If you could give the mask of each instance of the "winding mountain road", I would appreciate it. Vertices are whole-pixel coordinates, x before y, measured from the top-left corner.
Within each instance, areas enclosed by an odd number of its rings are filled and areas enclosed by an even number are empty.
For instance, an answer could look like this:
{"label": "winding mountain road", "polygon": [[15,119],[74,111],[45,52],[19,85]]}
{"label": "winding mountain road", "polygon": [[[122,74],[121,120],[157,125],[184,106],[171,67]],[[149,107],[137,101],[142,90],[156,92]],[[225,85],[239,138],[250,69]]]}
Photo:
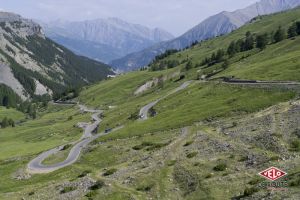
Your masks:
{"label": "winding mountain road", "polygon": [[154,101],[141,108],[139,114],[141,122],[142,121],[147,120],[148,118],[148,114],[150,109],[155,106],[158,102],[165,98],[166,98],[171,95],[185,89],[186,88],[190,85],[192,81],[188,81],[186,82],[185,82],[177,88],[172,91],[165,96]]}
{"label": "winding mountain road", "polygon": [[62,162],[52,165],[43,165],[42,162],[47,158],[52,155],[57,153],[63,149],[65,145],[60,146],[56,148],[49,150],[41,154],[30,162],[29,163],[27,167],[28,172],[32,174],[47,173],[52,172],[59,169],[70,165],[76,162],[77,161],[82,150],[85,147],[91,142],[99,137],[103,135],[105,135],[105,133],[94,135],[92,133],[102,121],[99,116],[100,115],[101,115],[103,111],[99,110],[95,110],[89,109],[85,106],[81,105],[79,105],[81,111],[84,112],[88,112],[93,113],[92,118],[94,122],[92,124],[88,123],[81,123],[80,127],[84,129],[84,131],[83,135],[79,141],[70,144],[74,145],[70,151],[68,156],[66,160]]}

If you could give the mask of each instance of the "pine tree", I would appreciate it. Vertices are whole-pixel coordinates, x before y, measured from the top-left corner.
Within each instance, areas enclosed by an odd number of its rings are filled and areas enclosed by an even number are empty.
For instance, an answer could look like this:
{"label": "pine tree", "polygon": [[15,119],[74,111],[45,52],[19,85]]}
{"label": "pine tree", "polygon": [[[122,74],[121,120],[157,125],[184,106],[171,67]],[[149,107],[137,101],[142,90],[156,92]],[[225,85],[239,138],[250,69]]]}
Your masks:
{"label": "pine tree", "polygon": [[242,39],[239,39],[236,43],[236,52],[240,52],[244,50],[244,45],[245,47],[244,42]]}
{"label": "pine tree", "polygon": [[229,46],[227,50],[227,54],[231,57],[232,57],[237,53],[236,50],[236,45],[235,41],[232,41]]}
{"label": "pine tree", "polygon": [[273,39],[275,43],[277,43],[285,39],[285,30],[280,27],[279,27],[277,31],[275,33]]}
{"label": "pine tree", "polygon": [[185,67],[186,70],[189,70],[193,68],[193,63],[190,61],[189,60]]}
{"label": "pine tree", "polygon": [[228,68],[230,64],[228,60],[229,59],[225,59],[224,64],[223,62],[222,67],[223,69],[227,69]]}
{"label": "pine tree", "polygon": [[254,39],[252,34],[250,34],[252,33],[248,31],[246,34],[245,44],[244,49],[244,50],[248,51],[246,50],[250,50],[254,48]]}
{"label": "pine tree", "polygon": [[2,102],[2,104],[4,107],[8,107],[9,105],[9,100],[8,96],[4,96]]}
{"label": "pine tree", "polygon": [[223,49],[219,49],[217,52],[216,57],[216,62],[218,63],[222,61],[225,54],[224,50]]}
{"label": "pine tree", "polygon": [[296,31],[299,36],[300,34],[300,21],[296,22],[296,27],[297,27]]}
{"label": "pine tree", "polygon": [[261,34],[263,35],[258,35],[256,38],[256,47],[262,50],[265,49],[268,43],[268,34]]}
{"label": "pine tree", "polygon": [[213,53],[210,60],[212,61],[210,62],[214,62],[216,59],[216,55],[214,51]]}
{"label": "pine tree", "polygon": [[297,25],[298,24],[294,23],[289,27],[288,32],[288,38],[290,38],[294,37],[298,35],[297,30]]}

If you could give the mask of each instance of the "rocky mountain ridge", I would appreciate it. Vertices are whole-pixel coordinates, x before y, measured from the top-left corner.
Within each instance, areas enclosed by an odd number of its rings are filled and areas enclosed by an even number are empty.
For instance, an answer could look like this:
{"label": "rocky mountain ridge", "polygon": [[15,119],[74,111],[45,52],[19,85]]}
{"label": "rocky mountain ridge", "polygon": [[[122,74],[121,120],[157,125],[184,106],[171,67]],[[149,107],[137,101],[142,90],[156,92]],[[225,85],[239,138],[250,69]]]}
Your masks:
{"label": "rocky mountain ridge", "polygon": [[205,20],[179,37],[169,41],[158,44],[143,50],[143,51],[133,53],[126,56],[120,59],[115,60],[110,63],[113,66],[121,70],[128,71],[137,69],[146,65],[150,63],[155,56],[160,54],[164,52],[169,49],[182,49],[190,45],[194,42],[208,39],[217,36],[229,33],[245,24],[255,17],[261,15],[265,15],[278,12],[283,11],[294,8],[300,5],[300,0],[261,0],[261,1],[251,5],[243,9],[240,9],[233,12],[227,12],[225,11],[218,14],[210,17]]}
{"label": "rocky mountain ridge", "polygon": [[69,87],[79,86],[104,79],[109,74],[113,74],[109,66],[103,64],[86,58],[77,56],[65,48],[46,38],[40,25],[31,20],[22,18],[20,15],[6,12],[0,12],[0,72],[1,70],[0,83],[9,87],[23,99],[31,98],[36,95],[51,95],[54,93],[60,92]]}
{"label": "rocky mountain ridge", "polygon": [[117,18],[110,18],[106,19],[100,19],[72,22],[60,20],[48,23],[41,23],[45,31],[46,35],[55,41],[67,47],[78,54],[86,56],[100,61],[108,62],[114,59],[122,57],[130,53],[137,52],[154,44],[174,38],[174,36],[167,32],[159,28],[151,29],[141,25],[136,24],[132,24]]}

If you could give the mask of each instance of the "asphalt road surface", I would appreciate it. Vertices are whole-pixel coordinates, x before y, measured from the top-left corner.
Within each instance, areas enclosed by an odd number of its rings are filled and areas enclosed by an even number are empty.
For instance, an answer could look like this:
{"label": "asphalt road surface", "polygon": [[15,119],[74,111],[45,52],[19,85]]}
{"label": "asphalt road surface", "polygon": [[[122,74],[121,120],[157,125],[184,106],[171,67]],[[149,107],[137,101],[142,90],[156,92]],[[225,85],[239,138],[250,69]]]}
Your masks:
{"label": "asphalt road surface", "polygon": [[189,86],[192,81],[189,81],[185,82],[180,86],[169,93],[165,96],[152,102],[141,108],[139,114],[140,120],[147,120],[148,118],[148,114],[150,109],[156,105],[159,101],[169,96],[182,90],[183,90]]}
{"label": "asphalt road surface", "polygon": [[52,155],[57,153],[63,149],[65,145],[63,145],[45,152],[41,154],[30,162],[27,167],[29,172],[34,174],[43,173],[48,173],[59,169],[70,165],[74,163],[78,160],[80,154],[83,148],[87,146],[90,142],[99,137],[105,134],[104,133],[95,135],[91,134],[97,127],[101,122],[101,120],[99,116],[102,112],[101,110],[95,110],[89,109],[83,105],[79,105],[81,111],[84,112],[88,112],[93,113],[92,118],[94,122],[92,124],[86,123],[82,123],[83,125],[81,126],[84,130],[83,136],[81,138],[78,142],[71,143],[74,145],[70,151],[68,156],[66,160],[62,162],[52,165],[43,165],[42,162],[47,158]]}

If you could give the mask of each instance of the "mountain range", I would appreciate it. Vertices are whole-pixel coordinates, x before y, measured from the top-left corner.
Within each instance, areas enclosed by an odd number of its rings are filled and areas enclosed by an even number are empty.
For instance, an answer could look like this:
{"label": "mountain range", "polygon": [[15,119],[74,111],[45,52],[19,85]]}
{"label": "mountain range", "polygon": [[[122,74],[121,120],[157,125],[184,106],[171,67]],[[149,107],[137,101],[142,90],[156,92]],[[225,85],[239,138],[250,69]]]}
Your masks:
{"label": "mountain range", "polygon": [[128,54],[142,50],[157,43],[175,38],[173,35],[159,28],[152,29],[136,24],[129,23],[117,18],[110,18],[106,19],[99,19],[82,21],[72,22],[60,20],[47,23],[41,23],[46,35],[53,40],[60,44],[65,46],[78,54],[86,56],[93,59],[102,61],[107,63],[111,61],[122,57]]}
{"label": "mountain range", "polygon": [[59,93],[70,87],[78,87],[101,80],[114,73],[108,65],[83,57],[76,55],[64,47],[55,43],[44,35],[43,31],[40,25],[31,20],[25,19],[18,15],[6,12],[0,12],[0,83],[10,88],[24,100],[37,96]]}
{"label": "mountain range", "polygon": [[120,59],[115,60],[110,63],[112,66],[124,71],[128,71],[135,70],[139,68],[147,65],[158,55],[164,52],[169,49],[181,49],[185,48],[190,45],[194,42],[208,39],[217,36],[229,33],[245,24],[255,17],[261,15],[265,15],[282,11],[294,8],[300,5],[300,0],[261,0],[261,1],[242,9],[237,10],[233,12],[227,12],[225,11],[218,14],[210,17],[205,20],[179,37],[172,40],[160,43],[152,46],[141,51],[130,54]]}

